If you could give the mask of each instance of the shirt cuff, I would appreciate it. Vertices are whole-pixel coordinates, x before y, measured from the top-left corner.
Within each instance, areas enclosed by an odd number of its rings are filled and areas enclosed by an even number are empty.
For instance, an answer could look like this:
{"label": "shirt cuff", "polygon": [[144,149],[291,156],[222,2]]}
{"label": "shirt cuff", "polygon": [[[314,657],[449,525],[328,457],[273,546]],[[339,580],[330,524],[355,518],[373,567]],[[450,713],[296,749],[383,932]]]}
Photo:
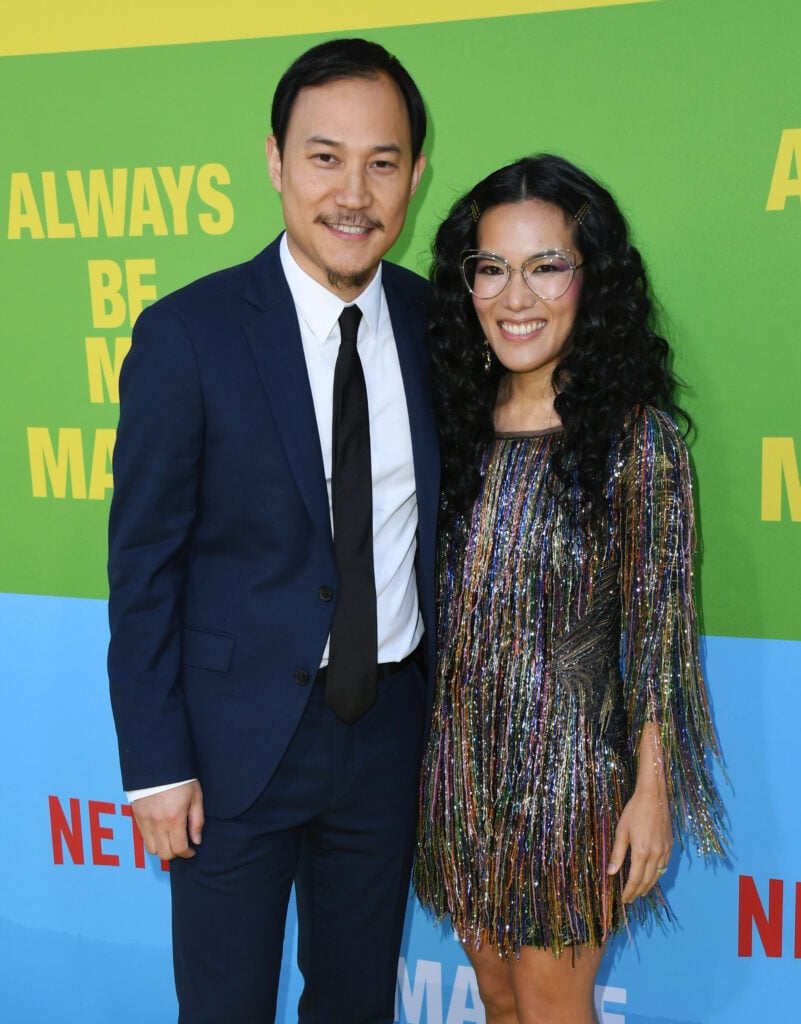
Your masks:
{"label": "shirt cuff", "polygon": [[132,803],[136,800],[163,792],[167,791],[197,780],[195,779],[190,779],[180,782],[170,783],[146,788],[129,791],[127,793],[128,800]]}

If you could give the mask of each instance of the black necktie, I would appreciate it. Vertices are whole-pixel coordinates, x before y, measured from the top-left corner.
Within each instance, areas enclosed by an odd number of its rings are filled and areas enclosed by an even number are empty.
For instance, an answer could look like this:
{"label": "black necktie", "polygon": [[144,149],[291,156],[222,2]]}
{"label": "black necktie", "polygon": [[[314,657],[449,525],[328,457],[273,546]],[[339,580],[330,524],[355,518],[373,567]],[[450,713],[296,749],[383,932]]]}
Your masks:
{"label": "black necktie", "polygon": [[368,405],[364,376],[356,342],[361,310],[355,305],[344,309],[339,319],[341,339],[334,375],[332,461],[332,501],[334,546],[338,580],[337,594],[332,622],[326,685],[326,702],[345,722],[351,722],[362,715],[375,701],[377,664],[377,623],[372,534],[372,488]]}

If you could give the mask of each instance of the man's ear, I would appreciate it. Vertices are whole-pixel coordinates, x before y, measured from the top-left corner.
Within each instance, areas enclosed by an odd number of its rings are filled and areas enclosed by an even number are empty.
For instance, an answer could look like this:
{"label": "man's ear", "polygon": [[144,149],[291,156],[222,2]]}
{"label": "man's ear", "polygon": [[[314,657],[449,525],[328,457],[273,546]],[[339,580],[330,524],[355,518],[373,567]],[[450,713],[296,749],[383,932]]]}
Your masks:
{"label": "man's ear", "polygon": [[269,135],[266,140],[266,153],[268,165],[269,175],[273,185],[277,192],[281,193],[282,189],[282,165],[281,156],[277,141],[274,135]]}
{"label": "man's ear", "polygon": [[425,153],[420,153],[412,169],[410,194],[409,198],[411,199],[416,191],[426,165],[427,159]]}

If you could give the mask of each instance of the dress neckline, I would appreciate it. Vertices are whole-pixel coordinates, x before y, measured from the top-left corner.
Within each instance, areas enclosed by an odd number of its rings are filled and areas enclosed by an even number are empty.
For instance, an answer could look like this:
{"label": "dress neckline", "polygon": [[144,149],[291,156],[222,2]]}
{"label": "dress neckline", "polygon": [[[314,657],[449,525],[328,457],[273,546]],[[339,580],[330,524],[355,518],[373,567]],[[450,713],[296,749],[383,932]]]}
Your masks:
{"label": "dress neckline", "polygon": [[494,435],[495,439],[514,439],[537,438],[564,432],[562,424],[537,430],[521,431],[501,431],[495,430]]}

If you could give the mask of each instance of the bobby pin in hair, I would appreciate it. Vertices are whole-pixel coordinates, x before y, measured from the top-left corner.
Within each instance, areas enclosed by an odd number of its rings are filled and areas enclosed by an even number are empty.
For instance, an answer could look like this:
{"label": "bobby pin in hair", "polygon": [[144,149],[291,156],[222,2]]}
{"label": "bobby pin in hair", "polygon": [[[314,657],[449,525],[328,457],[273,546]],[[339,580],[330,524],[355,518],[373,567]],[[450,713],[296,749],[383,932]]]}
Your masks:
{"label": "bobby pin in hair", "polygon": [[589,202],[585,201],[578,210],[573,214],[574,218],[579,225],[583,222],[589,210]]}

